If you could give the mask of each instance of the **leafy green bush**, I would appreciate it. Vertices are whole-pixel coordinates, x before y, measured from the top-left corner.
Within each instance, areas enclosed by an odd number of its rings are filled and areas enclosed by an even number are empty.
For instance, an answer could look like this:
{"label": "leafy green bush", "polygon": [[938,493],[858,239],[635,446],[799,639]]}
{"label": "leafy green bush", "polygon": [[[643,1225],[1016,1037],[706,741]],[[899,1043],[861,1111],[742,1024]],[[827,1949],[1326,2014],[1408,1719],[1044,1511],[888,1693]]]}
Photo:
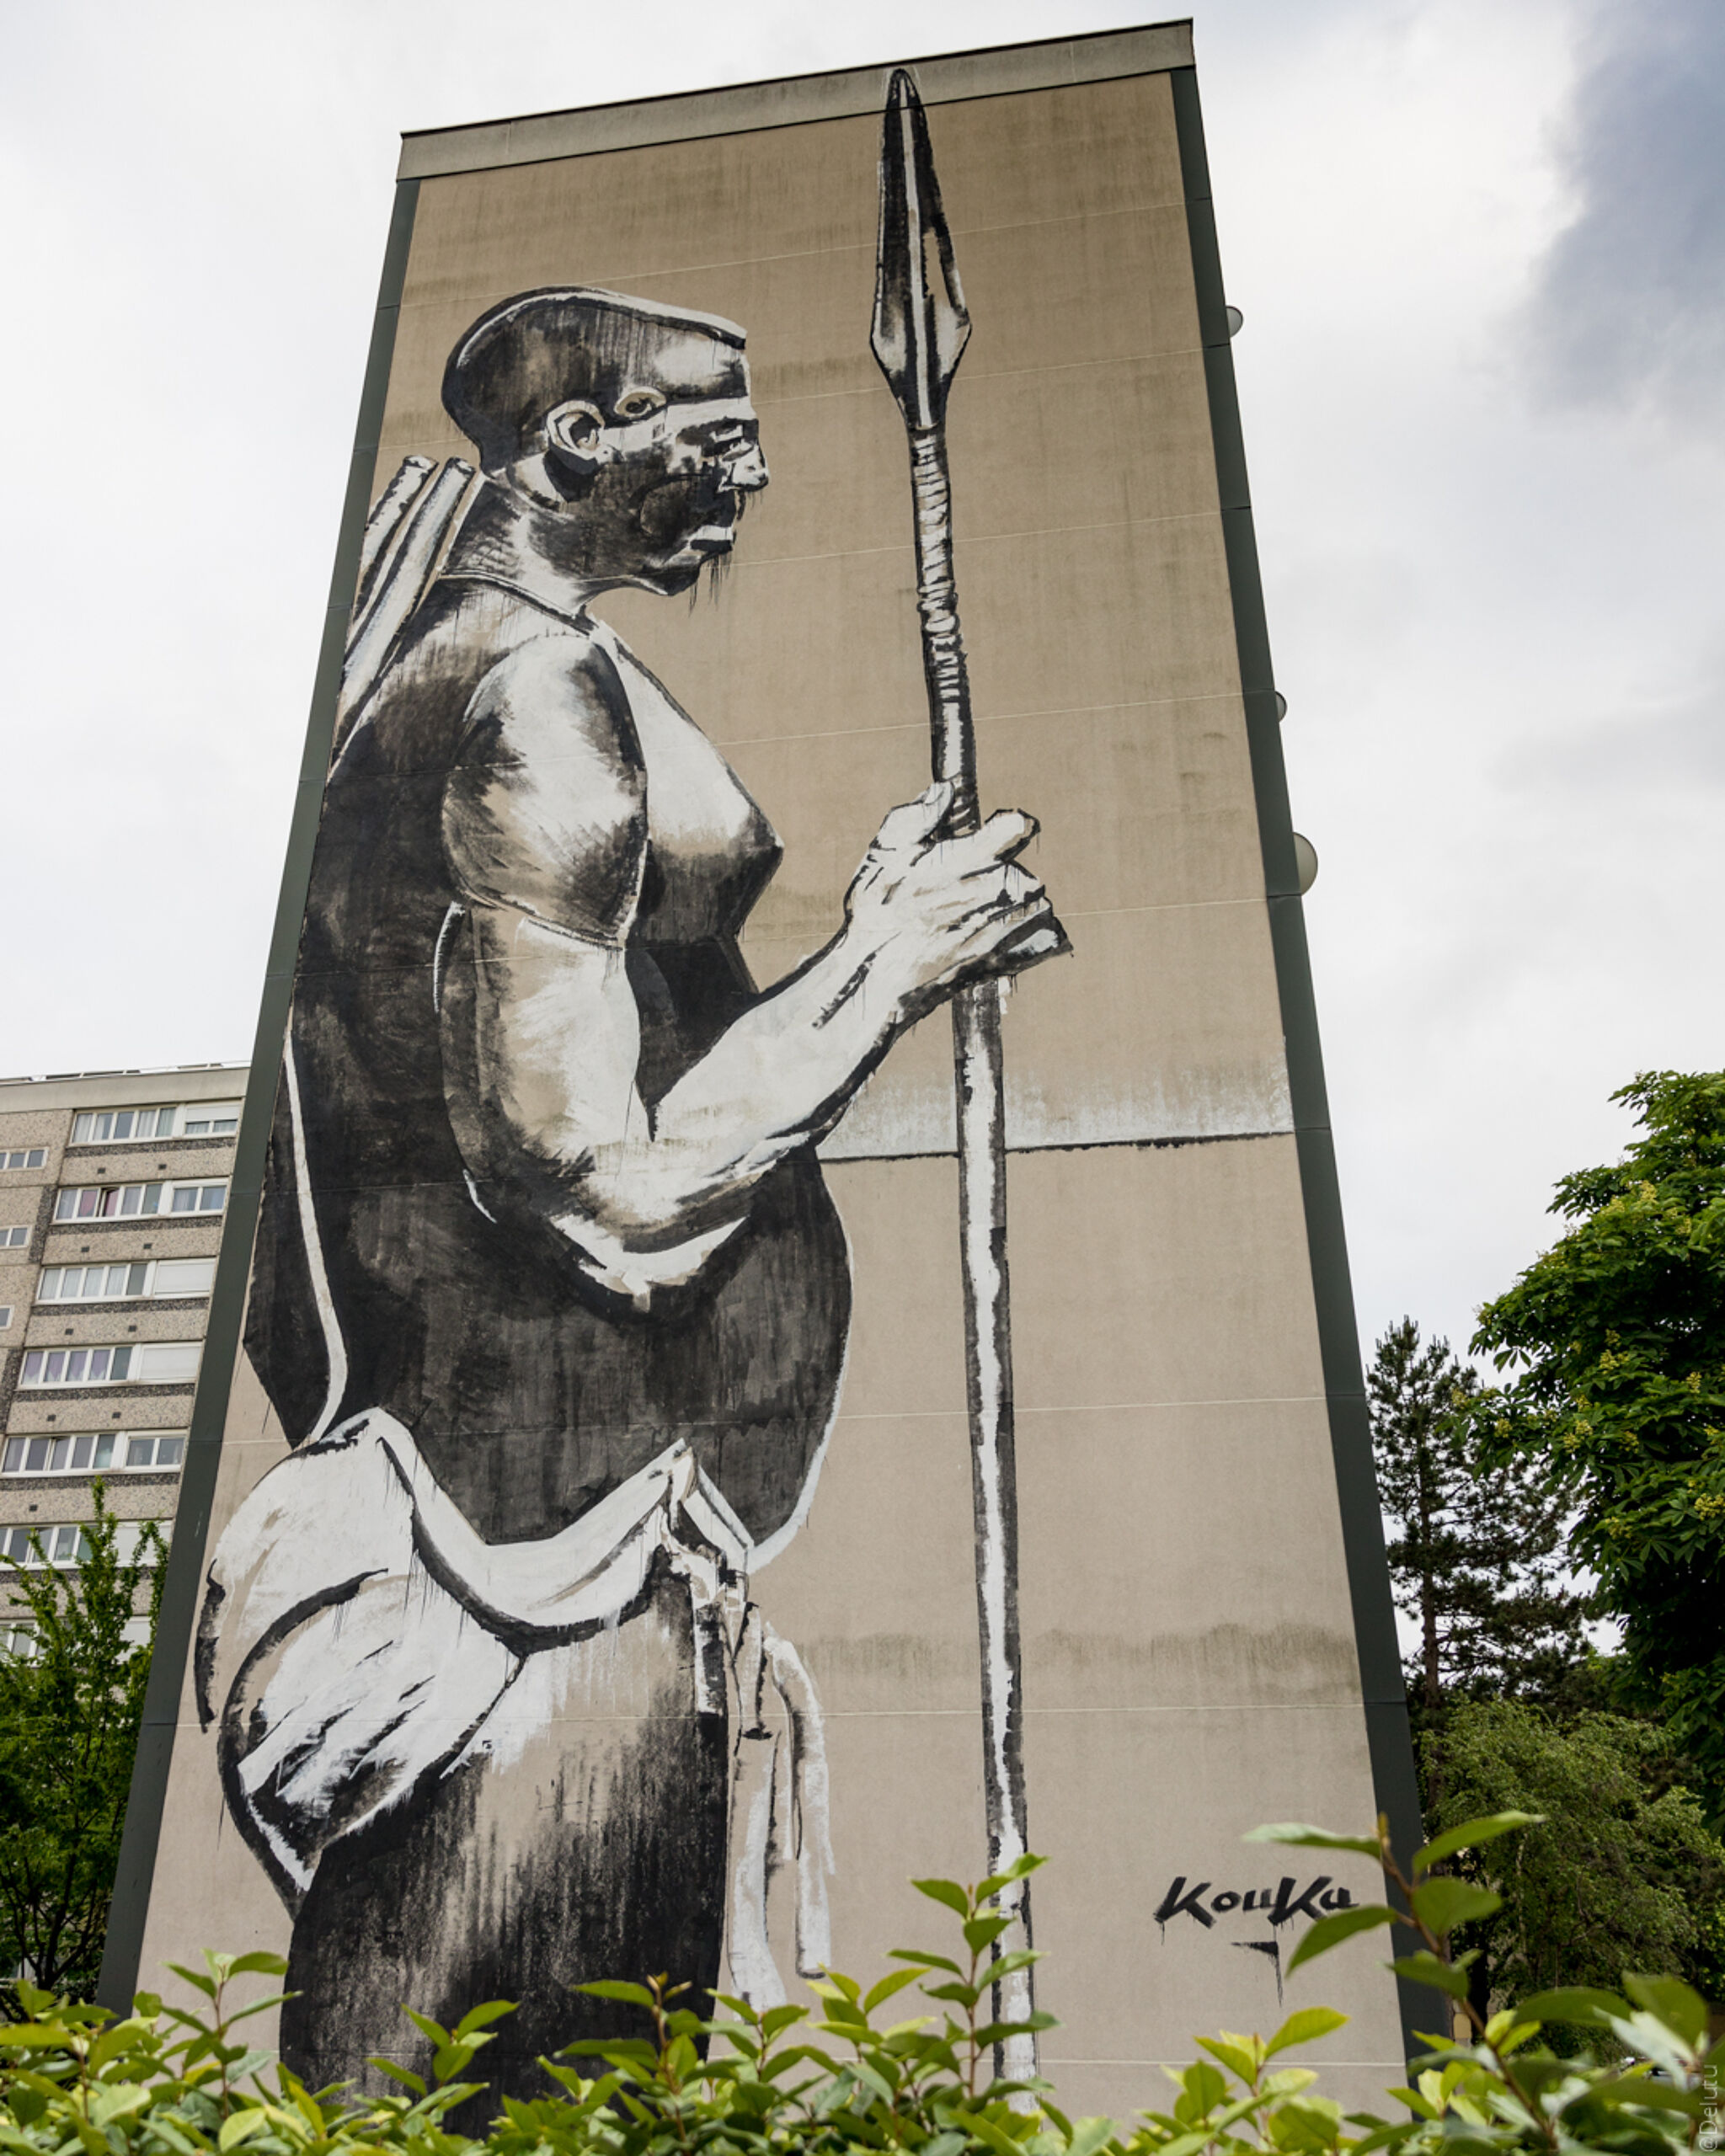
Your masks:
{"label": "leafy green bush", "polygon": [[[1626,1998],[1597,1990],[1552,1992],[1485,2020],[1470,2013],[1471,2041],[1436,2037],[1399,2098],[1405,2118],[1343,2113],[1309,2067],[1271,2067],[1279,2053],[1342,2027],[1347,2017],[1322,2008],[1296,2013],[1269,2039],[1228,2034],[1199,2041],[1207,2056],[1176,2075],[1169,2105],[1128,2126],[1064,2115],[1047,2084],[998,2079],[994,2047],[1026,2025],[990,2020],[992,1988],[1025,1951],[998,1950],[1009,1925],[989,1904],[1012,1874],[969,1887],[936,1879],[916,1883],[959,1918],[963,1945],[950,1955],[913,1949],[870,1991],[836,1973],[814,1986],[820,2007],[780,2006],[763,2013],[719,1994],[716,2020],[697,2015],[663,1980],[585,1988],[650,2015],[654,2037],[572,2047],[603,2069],[590,2078],[562,2060],[543,2062],[554,2094],[529,2103],[509,2099],[483,2142],[446,2131],[446,2114],[484,2089],[467,2076],[509,2005],[480,2005],[452,2029],[412,2016],[435,2047],[427,2078],[378,2061],[402,2092],[366,2098],[339,2088],[312,2092],[233,2032],[275,1999],[231,2009],[227,1993],[236,1977],[284,1973],[277,1957],[207,1956],[205,1972],[177,1970],[209,2003],[200,2015],[142,1995],[124,2020],[19,1984],[24,2020],[0,2033],[0,2148],[24,2156],[862,2156],[866,2150],[936,2156],[1365,2156],[1379,2148],[1427,2156],[1589,2150],[1659,2156],[1702,2145],[1711,2098],[1706,2007],[1675,1979],[1628,1977]],[[1391,1858],[1386,1836],[1346,1838],[1304,1826],[1262,1828],[1255,1838],[1359,1853],[1382,1865],[1398,1900],[1341,1909],[1313,1925],[1290,1956],[1290,1970],[1359,1932],[1399,1921],[1418,1935],[1419,1948],[1391,1965],[1467,2012],[1467,1956],[1449,1954],[1451,1930],[1494,1913],[1495,1894],[1436,1868],[1528,1821],[1514,1813],[1467,1823],[1427,1846],[1406,1876]],[[1578,2023],[1610,2035],[1636,2056],[1634,2063],[1562,2059],[1535,2041],[1546,2022]],[[881,2023],[876,2019],[912,1983],[937,2010]]]}

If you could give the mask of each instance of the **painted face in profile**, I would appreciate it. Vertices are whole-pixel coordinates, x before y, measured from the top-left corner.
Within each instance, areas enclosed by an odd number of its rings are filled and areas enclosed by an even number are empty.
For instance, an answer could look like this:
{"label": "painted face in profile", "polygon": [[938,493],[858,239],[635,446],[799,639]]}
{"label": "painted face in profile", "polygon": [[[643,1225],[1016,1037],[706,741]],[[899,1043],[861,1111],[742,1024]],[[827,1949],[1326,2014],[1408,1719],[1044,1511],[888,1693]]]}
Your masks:
{"label": "painted face in profile", "polygon": [[769,482],[744,358],[735,349],[702,337],[671,337],[629,369],[603,402],[572,399],[546,415],[546,471],[564,497],[579,568],[596,579],[636,585],[669,595],[689,589],[704,565],[728,556],[746,499]]}

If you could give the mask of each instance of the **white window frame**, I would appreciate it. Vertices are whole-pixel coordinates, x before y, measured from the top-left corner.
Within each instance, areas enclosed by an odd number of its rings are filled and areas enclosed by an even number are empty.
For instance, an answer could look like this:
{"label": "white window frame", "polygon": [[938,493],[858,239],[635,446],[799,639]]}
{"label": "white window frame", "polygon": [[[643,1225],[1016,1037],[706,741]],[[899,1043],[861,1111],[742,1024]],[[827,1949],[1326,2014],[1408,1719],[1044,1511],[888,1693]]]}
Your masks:
{"label": "white window frame", "polygon": [[[71,1145],[99,1147],[148,1145],[178,1137],[206,1137],[213,1140],[236,1136],[243,1103],[238,1100],[166,1103],[74,1112]],[[115,1124],[126,1117],[134,1120],[124,1136],[115,1135]],[[140,1133],[135,1124],[139,1117],[148,1117],[152,1127]],[[99,1127],[106,1120],[106,1132]],[[202,1123],[202,1129],[187,1127]]]}
{"label": "white window frame", "polygon": [[[42,1433],[14,1434],[0,1440],[0,1476],[58,1476],[180,1471],[190,1433],[179,1429],[82,1433]],[[163,1446],[177,1447],[176,1457],[163,1461],[158,1456]],[[147,1446],[151,1454],[148,1459],[132,1455]],[[39,1452],[45,1455],[39,1465],[29,1464]]]}
{"label": "white window frame", "polygon": [[[72,1347],[27,1348],[23,1354],[18,1381],[19,1390],[36,1391],[131,1385],[179,1385],[195,1383],[201,1359],[202,1341],[76,1344]],[[148,1376],[152,1351],[172,1348],[189,1348],[195,1352],[190,1373],[168,1376]]]}
{"label": "white window frame", "polygon": [[37,1629],[32,1622],[8,1620],[0,1623],[0,1658],[31,1661],[35,1660],[39,1645]]}
{"label": "white window frame", "polygon": [[40,1170],[45,1166],[48,1150],[45,1146],[20,1149],[0,1149],[0,1171]]}
{"label": "white window frame", "polygon": [[[0,1559],[11,1557],[25,1570],[68,1570],[82,1563],[88,1552],[87,1537],[93,1521],[16,1523],[0,1527]],[[146,1526],[153,1525],[160,1531],[164,1545],[171,1539],[172,1522],[165,1518],[152,1521],[129,1520],[116,1522],[115,1557],[122,1565],[133,1562]],[[34,1533],[45,1552],[45,1561],[30,1547],[29,1538]],[[8,1568],[0,1564],[0,1579],[6,1577]]]}
{"label": "white window frame", "polygon": [[[56,1194],[51,1225],[58,1226],[90,1225],[109,1219],[218,1219],[224,1218],[229,1185],[227,1177],[198,1177],[147,1182],[120,1182],[62,1186]],[[91,1194],[104,1201],[112,1197],[118,1202],[89,1211],[67,1210],[68,1201],[76,1201]],[[176,1206],[173,1200],[182,1192],[195,1193],[195,1202],[190,1208]],[[205,1193],[220,1191],[220,1203],[212,1206],[203,1203]]]}
{"label": "white window frame", "polygon": [[[45,1523],[16,1523],[0,1529],[0,1559],[12,1558],[24,1570],[69,1569],[81,1563],[87,1552],[86,1536],[89,1522],[48,1522]],[[44,1555],[39,1556],[29,1541],[32,1533],[39,1538]],[[0,1568],[0,1578],[5,1576],[3,1568]]]}
{"label": "white window frame", "polygon": [[27,1225],[8,1225],[0,1227],[0,1249],[28,1248],[32,1230]]}
{"label": "white window frame", "polygon": [[[213,1286],[214,1257],[193,1259],[169,1259],[61,1265],[43,1267],[35,1294],[37,1305],[61,1308],[86,1306],[93,1304],[157,1299],[207,1299]],[[174,1283],[170,1272],[167,1285],[161,1284],[164,1268],[179,1268],[190,1265],[209,1267],[211,1278],[201,1288]],[[78,1275],[85,1284],[92,1273],[104,1276],[102,1288],[92,1292],[86,1284],[72,1294],[63,1292],[67,1275]],[[118,1288],[108,1284],[115,1273],[124,1276]]]}
{"label": "white window frame", "polygon": [[0,1330],[8,1330],[11,1326],[14,1313],[14,1305],[0,1305]]}

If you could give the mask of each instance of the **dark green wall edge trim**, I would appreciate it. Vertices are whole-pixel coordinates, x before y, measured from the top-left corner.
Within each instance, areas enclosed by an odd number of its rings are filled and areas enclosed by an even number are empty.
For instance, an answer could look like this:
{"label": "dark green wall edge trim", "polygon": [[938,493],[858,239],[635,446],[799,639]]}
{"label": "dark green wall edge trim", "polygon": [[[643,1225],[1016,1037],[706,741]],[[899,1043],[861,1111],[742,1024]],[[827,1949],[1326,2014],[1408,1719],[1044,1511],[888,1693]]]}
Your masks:
{"label": "dark green wall edge trim", "polygon": [[[1295,856],[1288,792],[1195,70],[1171,71],[1225,539],[1263,855],[1338,1491],[1375,1799],[1404,1861],[1423,1838],[1406,1701],[1379,1507],[1321,1049]],[[1398,1979],[1404,2041],[1409,2054],[1423,2050],[1413,2031],[1434,2017],[1433,1996]],[[1337,1831],[1354,1832],[1363,1822],[1324,1821]]]}
{"label": "dark green wall edge trim", "polygon": [[[238,1356],[283,1040],[334,725],[350,608],[371,499],[419,186],[413,179],[398,183],[342,514],[306,738],[231,1182],[229,1199],[179,1494],[137,1757],[132,1777],[98,1996],[113,2011],[127,2012],[142,1973],[139,1967],[179,1712],[200,1600],[206,1548],[234,1365]],[[221,1935],[222,1913],[210,1910],[208,1947],[228,1951],[236,1943]]]}

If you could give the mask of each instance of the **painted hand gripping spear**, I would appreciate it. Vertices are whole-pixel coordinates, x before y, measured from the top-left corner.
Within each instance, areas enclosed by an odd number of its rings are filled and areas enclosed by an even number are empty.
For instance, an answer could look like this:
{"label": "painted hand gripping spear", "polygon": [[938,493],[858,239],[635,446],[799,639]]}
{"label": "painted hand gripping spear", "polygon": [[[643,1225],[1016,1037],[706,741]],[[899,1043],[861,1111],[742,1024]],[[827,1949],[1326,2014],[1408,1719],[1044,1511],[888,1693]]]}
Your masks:
{"label": "painted hand gripping spear", "polygon": [[[1006,1176],[1000,981],[987,979],[967,986],[953,1000],[961,1232],[980,1643],[985,1808],[991,1876],[1009,1871],[1028,1849],[1022,1737],[1013,1404],[1006,1239]],[[971,331],[942,205],[924,110],[909,74],[900,69],[891,77],[884,120],[877,282],[871,345],[905,418],[910,447],[922,650],[932,723],[933,775],[956,789],[947,828],[955,836],[976,829],[980,819],[975,739],[952,558],[951,498],[944,428],[947,394]],[[1010,1967],[994,1994],[996,2020],[1023,2024],[1033,2012],[1032,1971]],[[1036,2073],[1036,2036],[1026,2030],[996,2047],[997,2070],[1015,2079]],[[1006,1882],[995,1899],[1000,1913],[1029,1923],[1028,1881],[1023,1876]]]}

